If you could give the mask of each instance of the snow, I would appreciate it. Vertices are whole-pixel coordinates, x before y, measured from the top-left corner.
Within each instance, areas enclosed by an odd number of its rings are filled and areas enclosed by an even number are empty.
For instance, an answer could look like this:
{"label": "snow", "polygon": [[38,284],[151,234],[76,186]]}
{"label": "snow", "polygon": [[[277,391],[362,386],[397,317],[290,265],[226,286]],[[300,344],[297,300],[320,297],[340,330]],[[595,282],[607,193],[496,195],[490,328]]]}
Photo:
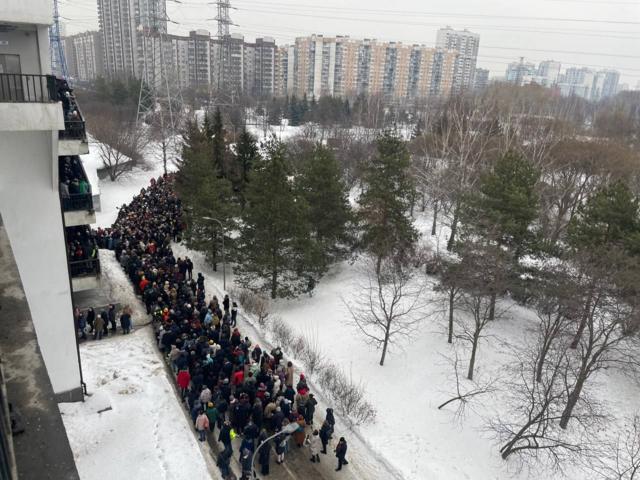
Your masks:
{"label": "snow", "polygon": [[[80,476],[84,480],[111,478],[143,478],[203,480],[213,478],[211,473],[216,467],[207,464],[207,453],[197,440],[178,401],[155,343],[151,326],[139,328],[129,335],[82,343],[80,350],[84,378],[90,395],[85,402],[59,405]],[[145,318],[139,301],[132,301],[132,289],[113,253],[101,251],[101,264],[119,303],[130,303],[134,308],[134,319]]]}

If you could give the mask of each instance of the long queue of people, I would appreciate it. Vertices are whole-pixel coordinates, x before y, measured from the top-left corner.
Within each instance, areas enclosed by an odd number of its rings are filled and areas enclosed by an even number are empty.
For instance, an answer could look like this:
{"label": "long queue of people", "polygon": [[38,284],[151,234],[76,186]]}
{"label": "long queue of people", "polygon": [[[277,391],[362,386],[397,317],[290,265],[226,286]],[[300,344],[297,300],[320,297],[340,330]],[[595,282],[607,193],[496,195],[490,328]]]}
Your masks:
{"label": "long queue of people", "polygon": [[[311,462],[320,462],[320,454],[325,454],[334,432],[335,421],[332,409],[327,409],[324,422],[319,426],[313,423],[317,403],[303,373],[296,377],[292,363],[286,362],[279,347],[267,352],[240,333],[237,324],[237,306],[226,294],[221,301],[214,295],[207,300],[204,277],[200,272],[194,280],[192,273],[193,263],[188,259],[175,259],[170,242],[179,239],[183,229],[180,200],[174,193],[172,175],[156,179],[127,205],[122,206],[117,219],[111,229],[100,229],[95,233],[99,247],[112,249],[144,302],[156,328],[158,346],[165,355],[174,371],[182,399],[191,416],[200,441],[216,440],[222,445],[216,461],[224,478],[229,477],[234,437],[241,438],[238,458],[245,478],[250,478],[254,451],[259,447],[257,458],[262,475],[269,475],[271,454],[274,449],[277,464],[283,463],[287,452],[295,445],[298,449],[308,446]],[[341,437],[334,450],[338,462],[337,471],[346,465],[347,442]],[[294,430],[286,425],[298,424],[292,435],[284,432]]]}

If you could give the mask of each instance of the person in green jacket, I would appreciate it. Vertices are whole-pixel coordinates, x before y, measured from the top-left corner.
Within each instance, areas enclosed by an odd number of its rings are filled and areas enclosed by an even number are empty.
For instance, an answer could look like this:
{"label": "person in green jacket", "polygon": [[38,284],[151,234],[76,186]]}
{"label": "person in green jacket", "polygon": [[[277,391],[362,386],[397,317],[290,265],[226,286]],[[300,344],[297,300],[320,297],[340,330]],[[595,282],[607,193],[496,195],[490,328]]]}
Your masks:
{"label": "person in green jacket", "polygon": [[205,413],[209,420],[209,421],[210,430],[213,434],[216,423],[218,416],[218,411],[213,402],[208,402],[207,407],[205,411]]}
{"label": "person in green jacket", "polygon": [[80,179],[79,184],[79,193],[81,194],[85,194],[89,193],[90,187],[87,181],[83,179]]}

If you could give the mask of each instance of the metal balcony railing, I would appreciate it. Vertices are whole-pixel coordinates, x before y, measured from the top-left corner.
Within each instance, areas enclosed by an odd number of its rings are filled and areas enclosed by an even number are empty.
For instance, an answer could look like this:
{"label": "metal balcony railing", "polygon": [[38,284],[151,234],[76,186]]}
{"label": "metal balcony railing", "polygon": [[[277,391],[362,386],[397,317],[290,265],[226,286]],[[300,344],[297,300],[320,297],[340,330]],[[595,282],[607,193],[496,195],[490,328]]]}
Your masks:
{"label": "metal balcony railing", "polygon": [[62,203],[63,211],[66,212],[86,210],[89,211],[93,210],[92,192],[81,194],[70,194],[69,197],[62,197]]}
{"label": "metal balcony railing", "polygon": [[64,140],[77,140],[86,141],[86,135],[85,124],[84,120],[65,120],[65,130],[59,131],[59,139]]}
{"label": "metal balcony railing", "polygon": [[0,73],[0,103],[43,103],[56,102],[57,100],[55,77],[50,75],[20,74]]}
{"label": "metal balcony railing", "polygon": [[69,267],[72,278],[91,276],[98,276],[100,273],[100,264],[99,259],[95,258],[96,259],[89,259],[69,262]]}

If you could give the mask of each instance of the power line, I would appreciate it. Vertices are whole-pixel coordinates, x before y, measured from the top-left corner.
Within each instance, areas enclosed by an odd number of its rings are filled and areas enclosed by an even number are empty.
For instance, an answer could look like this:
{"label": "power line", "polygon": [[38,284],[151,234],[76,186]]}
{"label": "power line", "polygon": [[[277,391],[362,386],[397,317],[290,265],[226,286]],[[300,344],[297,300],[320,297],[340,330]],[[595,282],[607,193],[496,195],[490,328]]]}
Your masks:
{"label": "power line", "polygon": [[[436,17],[471,18],[491,18],[509,20],[553,21],[558,22],[592,23],[601,24],[630,25],[640,25],[640,21],[616,20],[551,17],[527,16],[484,14],[469,13],[471,14],[440,12],[412,11],[404,11],[380,9],[365,9],[345,7],[327,7],[317,4],[286,3],[282,2],[270,2],[269,6],[277,5],[289,8],[328,8],[332,10],[348,10],[359,13],[370,12],[374,12],[386,15],[391,14],[409,16],[418,16],[416,15]],[[250,0],[238,0],[242,3],[252,3],[253,5],[264,6],[264,4],[257,3]],[[287,14],[287,12],[278,12],[278,14]]]}

